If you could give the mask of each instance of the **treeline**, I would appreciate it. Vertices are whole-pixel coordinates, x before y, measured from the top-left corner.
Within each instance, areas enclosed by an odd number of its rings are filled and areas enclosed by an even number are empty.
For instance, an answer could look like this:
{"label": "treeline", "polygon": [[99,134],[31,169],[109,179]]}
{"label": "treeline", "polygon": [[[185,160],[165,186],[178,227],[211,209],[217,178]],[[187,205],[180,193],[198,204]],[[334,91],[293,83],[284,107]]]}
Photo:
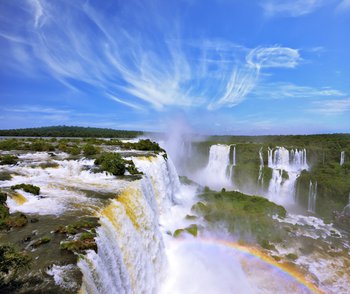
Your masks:
{"label": "treeline", "polygon": [[212,136],[208,138],[208,141],[227,143],[231,142],[238,143],[254,143],[273,146],[299,147],[327,147],[340,149],[343,148],[350,148],[350,134],[317,134],[315,135],[277,135],[255,136]]}
{"label": "treeline", "polygon": [[84,127],[70,126],[52,126],[50,127],[30,128],[20,129],[0,130],[0,136],[31,137],[83,137],[106,138],[134,138],[143,134],[143,132],[139,131],[116,130],[112,129],[102,128]]}

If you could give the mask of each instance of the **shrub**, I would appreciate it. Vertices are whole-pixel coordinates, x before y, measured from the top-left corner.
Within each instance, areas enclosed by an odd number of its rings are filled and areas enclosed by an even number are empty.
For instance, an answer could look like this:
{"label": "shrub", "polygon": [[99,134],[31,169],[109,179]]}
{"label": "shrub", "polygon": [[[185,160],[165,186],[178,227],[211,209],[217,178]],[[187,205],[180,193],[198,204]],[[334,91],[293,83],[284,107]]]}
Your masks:
{"label": "shrub", "polygon": [[[27,267],[32,259],[26,254],[21,252],[19,252],[13,247],[9,245],[0,245],[0,272],[3,274],[7,274],[11,272],[13,274],[23,267]],[[1,278],[0,280],[0,284],[3,284],[1,283]]]}
{"label": "shrub", "polygon": [[9,155],[4,155],[0,157],[0,165],[7,165],[16,164],[18,159],[18,157],[17,156]]}
{"label": "shrub", "polygon": [[40,191],[40,187],[35,186],[30,184],[17,184],[19,185],[15,185],[11,186],[11,189],[14,190],[21,189],[25,191],[25,192],[32,193],[34,195],[39,195]]}
{"label": "shrub", "polygon": [[21,149],[21,144],[18,140],[14,139],[7,139],[5,140],[0,140],[0,150],[5,150],[9,151],[13,150],[17,150]]}
{"label": "shrub", "polygon": [[[72,147],[68,149],[68,153],[74,156],[79,155],[81,153],[81,149],[76,145],[73,145]],[[87,155],[83,154],[86,156],[89,156]]]}
{"label": "shrub", "polygon": [[125,162],[120,155],[121,154],[115,153],[103,153],[100,157],[95,160],[95,164],[100,166],[100,170],[108,172],[116,176],[119,175],[124,175],[126,168]]}
{"label": "shrub", "polygon": [[0,205],[4,204],[6,202],[7,198],[7,194],[2,192],[0,192]]}
{"label": "shrub", "polygon": [[32,247],[36,248],[42,245],[50,242],[51,241],[51,237],[47,236],[45,236],[37,240],[32,243]]}
{"label": "shrub", "polygon": [[97,148],[93,145],[89,144],[85,144],[83,148],[83,152],[84,156],[88,157],[94,155],[98,154],[100,152],[98,148]]}
{"label": "shrub", "polygon": [[10,173],[8,172],[0,172],[0,181],[4,181],[11,180],[12,177]]}

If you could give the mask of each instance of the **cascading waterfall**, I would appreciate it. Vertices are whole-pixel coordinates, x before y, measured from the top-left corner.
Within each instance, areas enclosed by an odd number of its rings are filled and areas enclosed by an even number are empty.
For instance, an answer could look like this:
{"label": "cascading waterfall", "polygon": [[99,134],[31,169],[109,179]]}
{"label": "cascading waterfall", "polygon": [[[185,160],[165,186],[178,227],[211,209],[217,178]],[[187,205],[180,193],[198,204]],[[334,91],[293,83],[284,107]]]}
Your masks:
{"label": "cascading waterfall", "polygon": [[236,165],[236,145],[230,145],[230,148],[233,147],[232,154],[232,162],[229,168],[230,172],[229,173],[229,180],[233,181],[232,180],[233,176],[233,172],[234,168]]}
{"label": "cascading waterfall", "polygon": [[262,146],[259,150],[259,158],[260,162],[259,169],[258,182],[258,186],[260,190],[261,191],[263,187],[263,176],[264,164],[263,155],[262,151],[263,153]]}
{"label": "cascading waterfall", "polygon": [[144,177],[140,180],[132,182],[104,209],[98,213],[100,226],[97,230],[97,253],[93,251],[88,251],[87,255],[79,260],[78,265],[83,274],[82,293],[156,293],[166,261],[162,236],[159,229],[159,213],[174,201],[176,192],[179,187],[178,176],[174,167],[171,162],[159,156],[133,158],[137,168],[143,171]]}
{"label": "cascading waterfall", "polygon": [[232,184],[230,176],[230,169],[231,165],[230,160],[230,155],[231,145],[218,144],[210,146],[209,155],[209,159],[208,163],[206,167],[197,177],[198,177],[197,181],[202,184],[207,185],[212,189],[216,190],[220,190],[221,188],[225,188],[232,187]]}
{"label": "cascading waterfall", "polygon": [[273,169],[272,176],[269,185],[268,193],[267,195],[269,199],[280,204],[291,204],[295,202],[295,186],[296,180],[300,174],[301,170],[307,170],[308,168],[306,153],[306,149],[298,150],[299,149],[292,150],[288,150],[283,147],[277,147],[273,150],[268,148],[268,166]]}
{"label": "cascading waterfall", "polygon": [[315,213],[316,211],[316,207],[317,189],[317,180],[314,185],[310,179],[309,189],[308,198],[308,211],[312,213]]}
{"label": "cascading waterfall", "polygon": [[340,161],[340,165],[343,165],[345,162],[345,151],[341,151]]}

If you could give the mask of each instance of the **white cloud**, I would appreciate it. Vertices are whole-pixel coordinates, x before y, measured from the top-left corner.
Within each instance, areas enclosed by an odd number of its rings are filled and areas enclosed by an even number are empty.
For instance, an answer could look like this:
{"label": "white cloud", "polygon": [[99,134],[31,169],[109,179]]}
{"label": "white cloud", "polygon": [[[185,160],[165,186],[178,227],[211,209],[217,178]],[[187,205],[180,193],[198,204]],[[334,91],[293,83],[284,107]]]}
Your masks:
{"label": "white cloud", "polygon": [[296,49],[285,47],[276,46],[274,47],[259,47],[254,49],[250,51],[246,58],[247,62],[250,66],[258,68],[258,69],[263,68],[294,68],[300,63],[301,59],[300,55],[298,50]]}
{"label": "white cloud", "polygon": [[350,0],[342,0],[337,7],[338,12],[339,11],[343,11],[348,10],[350,9]]}
{"label": "white cloud", "polygon": [[[225,107],[233,107],[243,102],[258,83],[261,70],[272,68],[295,68],[302,60],[297,49],[279,46],[249,48],[222,40],[196,40],[184,41],[178,31],[169,31],[163,32],[162,28],[154,27],[150,38],[146,30],[142,35],[132,30],[133,26],[124,24],[117,18],[105,18],[86,3],[82,6],[73,4],[69,1],[54,1],[36,0],[30,2],[32,6],[31,11],[32,26],[28,26],[26,22],[18,22],[8,19],[14,29],[1,32],[12,45],[12,53],[17,63],[17,68],[36,67],[41,70],[30,70],[30,73],[46,72],[65,86],[73,90],[77,89],[76,85],[86,84],[100,95],[137,110],[148,107],[161,111],[169,107],[200,107],[213,110]],[[26,39],[24,43],[13,36],[16,30],[25,32]],[[127,12],[123,11],[123,17],[128,19],[128,24],[133,22]],[[148,16],[159,18],[159,14]],[[154,34],[158,39],[152,42]],[[62,18],[62,10],[65,14]]]}
{"label": "white cloud", "polygon": [[321,113],[327,115],[338,115],[346,112],[350,112],[350,98],[345,98],[343,99],[339,99],[325,100],[315,101],[313,104],[314,107],[310,111],[315,112]]}
{"label": "white cloud", "polygon": [[106,94],[109,98],[117,102],[130,107],[136,109],[142,110],[142,107],[125,101],[121,99],[116,97],[116,96],[110,94]]}
{"label": "white cloud", "polygon": [[42,4],[40,0],[29,0],[29,3],[32,4],[34,11],[34,26],[36,27],[40,26],[40,23],[42,18],[44,14],[43,8]]}
{"label": "white cloud", "polygon": [[53,115],[62,115],[71,113],[71,110],[52,108],[48,107],[36,106],[20,106],[18,107],[6,108],[2,108],[3,110],[7,112],[28,113],[35,113]]}
{"label": "white cloud", "polygon": [[254,96],[265,99],[274,99],[297,98],[309,98],[332,97],[337,97],[346,96],[347,94],[341,91],[328,87],[318,88],[305,86],[301,86],[290,83],[266,83],[260,85],[253,91]]}
{"label": "white cloud", "polygon": [[226,89],[223,96],[218,100],[208,105],[208,110],[213,110],[222,107],[222,106],[233,107],[241,103],[250,92],[255,87],[259,73],[258,70],[252,71],[253,70],[246,71],[240,70],[234,70],[229,81],[226,86]]}
{"label": "white cloud", "polygon": [[313,12],[324,5],[330,2],[325,0],[265,0],[260,4],[268,16],[285,16],[296,17],[312,13]]}

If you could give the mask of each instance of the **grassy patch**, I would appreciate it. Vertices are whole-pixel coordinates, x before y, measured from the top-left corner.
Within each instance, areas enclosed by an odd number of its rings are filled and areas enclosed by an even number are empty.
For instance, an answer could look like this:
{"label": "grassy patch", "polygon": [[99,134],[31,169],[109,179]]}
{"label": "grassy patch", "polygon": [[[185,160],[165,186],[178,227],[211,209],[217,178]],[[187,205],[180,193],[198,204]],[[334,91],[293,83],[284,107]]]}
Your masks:
{"label": "grassy patch", "polygon": [[30,184],[17,184],[19,185],[15,185],[11,186],[11,189],[14,190],[21,189],[26,192],[30,193],[34,195],[39,195],[40,193],[40,187],[35,186]]}
{"label": "grassy patch", "polygon": [[2,155],[4,156],[0,156],[0,165],[12,165],[17,163],[18,159],[18,157],[17,156],[9,155]]}
{"label": "grassy patch", "polygon": [[272,242],[277,242],[281,240],[283,235],[288,233],[278,228],[279,224],[271,216],[276,215],[282,218],[286,216],[286,211],[283,207],[271,202],[264,198],[257,196],[250,196],[237,192],[233,191],[231,192],[207,192],[198,197],[203,200],[192,206],[192,212],[203,216],[210,226],[220,226],[224,223],[227,228],[231,233],[236,234],[243,240],[253,237],[260,242],[266,244],[262,240],[269,240]]}

